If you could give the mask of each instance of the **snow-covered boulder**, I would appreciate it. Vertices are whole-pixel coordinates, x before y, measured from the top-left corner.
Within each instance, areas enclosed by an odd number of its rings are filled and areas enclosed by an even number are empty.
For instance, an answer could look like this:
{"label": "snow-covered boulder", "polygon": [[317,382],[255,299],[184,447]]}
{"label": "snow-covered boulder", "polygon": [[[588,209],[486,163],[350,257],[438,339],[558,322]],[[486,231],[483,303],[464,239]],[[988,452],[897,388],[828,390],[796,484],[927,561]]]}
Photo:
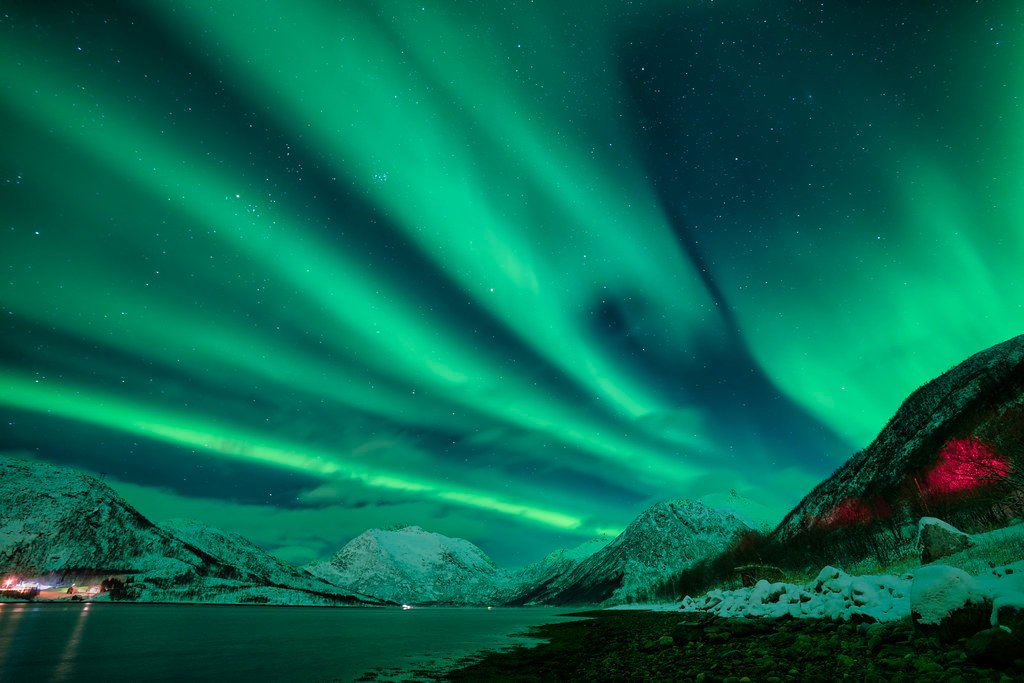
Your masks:
{"label": "snow-covered boulder", "polygon": [[1024,593],[1016,592],[1009,592],[1001,594],[997,591],[991,613],[991,628],[983,630],[970,637],[965,644],[965,651],[970,659],[980,664],[990,666],[1006,666],[1016,662],[1019,666],[1024,658]]}
{"label": "snow-covered boulder", "polygon": [[783,595],[787,593],[787,588],[786,584],[780,583],[771,583],[764,579],[760,579],[752,588],[750,594],[749,601],[754,604],[763,605],[773,603],[778,603]]}
{"label": "snow-covered boulder", "polygon": [[909,610],[908,592],[910,584],[910,578],[887,575],[850,576],[835,567],[825,567],[812,582],[802,585],[762,580],[752,587],[728,591],[717,589],[697,598],[686,596],[680,608],[683,612],[703,612],[720,617],[817,618],[861,622],[884,622],[895,621],[905,617]]}
{"label": "snow-covered boulder", "polygon": [[924,517],[919,522],[917,544],[922,564],[927,564],[969,548],[973,543],[970,536],[938,518]]}
{"label": "snow-covered boulder", "polygon": [[960,569],[944,565],[930,565],[921,568],[916,572],[910,589],[911,615],[915,625],[920,631],[935,635],[945,642],[952,642],[972,635],[988,627],[991,619],[992,601],[990,591],[973,577]]}
{"label": "snow-covered boulder", "polygon": [[[804,584],[760,581],[753,586],[734,590],[714,589],[701,596],[685,598],[679,608],[683,612],[711,618],[759,617],[776,618],[819,618],[851,622],[895,622],[912,616],[917,630],[937,634],[941,629],[949,639],[966,638],[991,627],[1021,638],[1018,657],[1024,654],[1024,559],[1012,563],[984,569],[975,576],[943,564],[926,565],[913,574],[851,576],[836,567],[825,566],[814,579]],[[1002,530],[973,536],[981,551],[997,543],[1014,543],[1018,536],[1009,536]],[[1008,641],[1003,636],[990,634],[975,641],[978,651],[984,653]],[[688,642],[690,632],[682,629],[676,642]]]}
{"label": "snow-covered boulder", "polygon": [[818,593],[835,592],[842,592],[844,587],[848,582],[850,577],[840,569],[830,566],[825,566],[819,573],[814,582],[814,591]]}
{"label": "snow-covered boulder", "polygon": [[991,616],[991,626],[999,627],[1017,634],[1024,636],[1024,594],[1018,593],[997,596],[994,601]]}

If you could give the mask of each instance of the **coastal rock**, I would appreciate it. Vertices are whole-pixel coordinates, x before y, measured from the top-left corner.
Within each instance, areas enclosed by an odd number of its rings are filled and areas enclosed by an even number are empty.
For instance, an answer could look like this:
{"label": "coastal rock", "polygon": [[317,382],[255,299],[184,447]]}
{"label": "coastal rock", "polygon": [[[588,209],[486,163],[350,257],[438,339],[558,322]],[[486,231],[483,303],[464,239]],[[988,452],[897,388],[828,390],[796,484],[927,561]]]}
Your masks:
{"label": "coastal rock", "polygon": [[[449,675],[452,681],[511,680],[600,680],[773,681],[1002,681],[1020,680],[1021,662],[1014,660],[1007,664],[969,659],[961,644],[952,646],[915,633],[909,619],[869,626],[862,632],[857,626],[820,619],[701,619],[702,615],[665,612],[622,612],[608,609],[587,620],[568,622],[545,627],[544,637],[550,643],[509,653],[494,653],[475,665]],[[700,630],[718,635],[718,642],[699,639]],[[671,632],[675,647],[661,647],[665,634]],[[876,641],[873,650],[868,641],[873,637]]]}
{"label": "coastal rock", "polygon": [[[1024,594],[1001,596],[994,601],[991,619],[992,627],[998,626],[1009,630],[1020,637],[1024,637]],[[1020,650],[1024,653],[1024,645]]]}
{"label": "coastal rock", "polygon": [[675,644],[681,646],[696,642],[701,642],[705,640],[705,629],[704,624],[688,622],[681,622],[674,627],[671,636]]}
{"label": "coastal rock", "polygon": [[972,537],[939,519],[931,517],[924,517],[919,522],[917,544],[922,564],[927,564],[961,551],[973,545]]}
{"label": "coastal rock", "polygon": [[986,590],[971,576],[960,569],[943,565],[931,565],[922,568],[916,573],[910,590],[911,615],[916,629],[922,634],[936,637],[941,641],[947,643],[968,637],[989,626],[992,609],[992,602]]}
{"label": "coastal rock", "polygon": [[983,665],[1003,667],[1012,664],[1024,648],[1021,637],[1004,628],[996,627],[980,631],[968,638],[964,644],[964,651],[971,660]]}
{"label": "coastal rock", "polygon": [[673,646],[675,642],[672,636],[662,636],[661,637],[653,640],[647,641],[642,649],[646,652],[654,652]]}
{"label": "coastal rock", "polygon": [[813,588],[814,592],[819,593],[833,592],[838,593],[843,592],[843,584],[849,580],[849,576],[841,570],[831,566],[825,566],[819,573],[814,582]]}

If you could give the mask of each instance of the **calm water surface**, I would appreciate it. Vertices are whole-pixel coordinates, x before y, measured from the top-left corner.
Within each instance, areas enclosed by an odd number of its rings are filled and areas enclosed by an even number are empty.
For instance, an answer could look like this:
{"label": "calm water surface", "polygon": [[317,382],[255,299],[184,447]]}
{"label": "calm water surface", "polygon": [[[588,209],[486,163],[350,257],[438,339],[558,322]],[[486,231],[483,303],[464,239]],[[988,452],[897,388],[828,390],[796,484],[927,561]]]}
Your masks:
{"label": "calm water surface", "polygon": [[382,680],[403,679],[402,672],[424,667],[437,669],[482,649],[496,649],[536,641],[517,636],[530,626],[567,620],[556,615],[567,612],[565,608],[419,608],[410,610],[193,605],[51,604],[0,603],[0,681],[124,681],[243,680],[350,681],[371,670],[383,670]]}

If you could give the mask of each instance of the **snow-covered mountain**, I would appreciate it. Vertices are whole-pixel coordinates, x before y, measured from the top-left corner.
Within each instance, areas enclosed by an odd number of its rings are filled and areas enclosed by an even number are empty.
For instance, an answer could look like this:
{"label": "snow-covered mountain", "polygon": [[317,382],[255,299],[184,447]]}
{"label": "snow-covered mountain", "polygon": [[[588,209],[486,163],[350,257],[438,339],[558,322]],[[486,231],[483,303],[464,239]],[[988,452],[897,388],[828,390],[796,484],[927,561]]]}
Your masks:
{"label": "snow-covered mountain", "polygon": [[612,537],[603,537],[589,540],[575,547],[553,551],[540,560],[521,569],[513,575],[507,588],[500,593],[500,601],[506,604],[524,604],[527,596],[533,593],[540,587],[549,585],[559,577],[567,574],[583,562],[608,545]]}
{"label": "snow-covered mountain", "polygon": [[[967,489],[973,473],[982,478],[1015,473],[1013,462],[1024,457],[1024,334],[975,354],[911,394],[869,447],[858,453],[812,491],[784,519],[772,536],[780,541],[810,529],[827,530],[882,517],[913,523],[920,514],[913,506],[927,506],[930,499],[947,492]],[[1023,503],[1018,489],[1015,500],[1002,501],[1019,512]]]}
{"label": "snow-covered mountain", "polygon": [[[199,521],[175,519],[162,523],[160,527],[194,548],[214,557],[237,570],[241,576],[250,581],[311,591],[315,593],[337,592],[337,587],[332,584],[327,584],[303,569],[295,567],[272,555],[239,534],[210,527]],[[359,596],[371,601],[367,596]]]}
{"label": "snow-covered mountain", "polygon": [[305,568],[315,576],[344,589],[385,600],[409,604],[486,604],[494,601],[497,593],[507,585],[509,578],[482,550],[469,541],[426,531],[415,525],[396,530],[370,529],[348,543],[330,561],[309,564]]}
{"label": "snow-covered mountain", "polygon": [[722,551],[740,534],[750,529],[745,523],[731,513],[714,510],[697,501],[677,500],[655,504],[642,513],[616,538],[563,573],[546,576],[532,586],[522,586],[513,603],[577,604],[617,603],[643,599],[649,588],[669,575],[694,562]]}
{"label": "snow-covered mountain", "polygon": [[291,604],[357,604],[365,600],[283,564],[243,538],[214,530],[201,530],[197,524],[160,528],[144,517],[105,483],[78,471],[35,462],[0,458],[0,567],[0,572],[29,576],[49,575],[79,577],[119,576],[127,581],[121,597],[129,600],[170,601],[253,602]]}

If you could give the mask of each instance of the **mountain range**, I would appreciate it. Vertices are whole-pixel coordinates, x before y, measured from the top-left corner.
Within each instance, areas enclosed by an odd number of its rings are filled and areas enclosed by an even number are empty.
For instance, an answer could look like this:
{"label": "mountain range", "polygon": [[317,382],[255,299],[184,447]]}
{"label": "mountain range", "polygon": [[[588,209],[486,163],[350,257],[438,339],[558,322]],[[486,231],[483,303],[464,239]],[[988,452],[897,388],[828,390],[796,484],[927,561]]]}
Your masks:
{"label": "mountain range", "polygon": [[0,569],[6,574],[52,577],[83,581],[114,576],[124,583],[119,597],[137,601],[172,602],[221,602],[332,605],[382,604],[380,600],[356,594],[319,580],[307,572],[287,565],[239,536],[189,522],[157,526],[132,507],[107,484],[81,472],[37,462],[0,458]]}
{"label": "mountain range", "polygon": [[153,602],[223,602],[289,604],[524,604],[531,603],[570,604],[630,601],[642,592],[646,585],[681,565],[717,551],[746,526],[731,514],[716,512],[697,502],[677,501],[653,505],[614,539],[594,539],[571,549],[556,551],[520,570],[500,569],[480,548],[463,539],[451,538],[413,526],[392,530],[370,529],[346,544],[328,561],[296,568],[273,556],[240,535],[219,530],[193,520],[173,520],[158,526],[144,517],[105,483],[81,472],[37,462],[0,458],[0,496],[6,503],[0,510],[0,570],[11,574],[54,577],[65,582],[117,577],[125,583],[117,598]]}
{"label": "mountain range", "polygon": [[[686,499],[658,503],[645,510],[615,539],[595,539],[571,549],[557,551],[516,572],[499,568],[480,548],[463,539],[451,538],[413,526],[390,530],[370,529],[343,546],[330,560],[297,568],[277,559],[241,536],[208,527],[201,522],[176,520],[158,526],[144,517],[106,484],[83,473],[38,462],[0,459],[0,571],[63,577],[117,576],[123,584],[115,598],[140,601],[175,602],[186,601],[324,605],[437,604],[614,604],[648,599],[652,589],[685,568],[720,554],[751,529],[737,515]],[[899,542],[906,542],[901,529],[944,504],[952,516],[968,509],[975,520],[994,515],[1010,516],[1024,514],[1024,486],[1017,468],[1024,459],[1024,335],[978,353],[911,394],[871,445],[853,457],[807,495],[768,537],[778,546],[810,533],[846,534],[883,520]],[[983,489],[986,496],[969,495]]]}
{"label": "mountain range", "polygon": [[500,570],[482,550],[466,540],[451,538],[412,526],[394,530],[371,529],[349,542],[329,561],[306,566],[309,573],[340,587],[389,601],[418,604],[609,604],[635,601],[648,593],[649,588],[679,568],[723,550],[737,535],[750,529],[733,514],[715,511],[696,501],[680,500],[655,504],[642,513],[615,539],[595,539],[571,549],[557,551],[518,571]]}

